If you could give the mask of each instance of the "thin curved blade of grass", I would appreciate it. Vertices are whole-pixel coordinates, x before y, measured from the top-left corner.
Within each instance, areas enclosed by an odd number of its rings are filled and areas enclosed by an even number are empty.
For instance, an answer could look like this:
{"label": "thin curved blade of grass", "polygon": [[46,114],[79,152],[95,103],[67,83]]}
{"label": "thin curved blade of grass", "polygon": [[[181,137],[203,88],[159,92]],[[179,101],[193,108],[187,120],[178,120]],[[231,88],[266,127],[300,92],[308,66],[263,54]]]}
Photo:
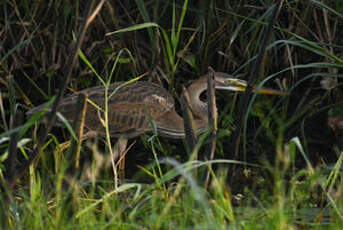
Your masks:
{"label": "thin curved blade of grass", "polygon": [[36,123],[43,115],[47,109],[51,107],[51,106],[54,102],[56,97],[54,96],[48,101],[42,109],[30,117],[28,121],[22,126],[20,126],[19,139],[19,140],[22,139],[22,138],[30,127]]}
{"label": "thin curved blade of grass", "polygon": [[246,21],[244,20],[242,20],[236,27],[236,28],[230,36],[230,40],[228,46],[228,48],[231,47],[231,46],[238,36],[239,35],[240,35],[241,30],[243,26]]}
{"label": "thin curved blade of grass", "polygon": [[171,33],[171,38],[170,36],[171,44],[172,44],[174,49],[175,46],[174,45],[177,41],[175,33],[175,27],[176,21],[175,23],[176,19],[175,21],[176,15],[176,11],[175,0],[173,4],[172,14],[172,18]]}
{"label": "thin curved blade of grass", "polygon": [[[217,159],[213,160],[204,161],[192,160],[179,165],[182,169],[184,172],[188,173],[188,172],[201,167],[207,166],[213,164],[234,164],[238,165],[254,167],[260,168],[263,166],[256,164],[249,163],[242,161],[234,160],[220,159]],[[179,173],[180,167],[179,170],[171,170],[167,171],[169,172],[164,173],[163,178],[161,178],[161,182],[165,183],[173,179],[178,176],[183,175]],[[166,160],[170,158],[163,158],[159,161],[161,165],[162,164],[168,164],[169,160]]]}
{"label": "thin curved blade of grass", "polygon": [[327,11],[331,14],[340,18],[341,19],[343,19],[343,15],[326,5],[321,2],[315,0],[311,0],[311,1],[314,5],[315,6],[320,9],[323,9]]}
{"label": "thin curved blade of grass", "polygon": [[[146,105],[143,105],[144,113],[147,115],[149,123],[150,123],[150,126],[153,133],[153,136],[157,136],[158,135],[157,130],[156,124],[154,122],[152,118],[149,110]],[[148,141],[151,141],[151,139],[150,137]]]}
{"label": "thin curved blade of grass", "polygon": [[293,137],[290,141],[290,143],[294,143],[297,147],[306,163],[308,168],[312,175],[313,174],[315,173],[315,171],[313,167],[304,150],[300,140],[298,137]]}
{"label": "thin curved blade of grass", "polygon": [[[23,71],[23,74],[24,76],[32,85],[44,98],[44,99],[48,100],[49,98],[49,97],[36,83],[31,77],[29,77],[27,73]],[[30,102],[32,105],[31,101]]]}
{"label": "thin curved blade of grass", "polygon": [[77,218],[79,218],[87,212],[89,211],[101,203],[102,203],[113,196],[115,194],[121,193],[133,188],[137,187],[137,190],[134,196],[134,199],[136,199],[140,193],[142,185],[137,183],[127,183],[122,185],[116,189],[110,192],[105,194],[102,198],[97,200],[93,203],[80,211],[74,216]]}
{"label": "thin curved blade of grass", "polygon": [[26,39],[8,51],[0,61],[0,63],[3,63],[4,61],[5,60],[19,49],[26,45],[32,40],[33,36],[31,36],[27,39]]}
{"label": "thin curved blade of grass", "polygon": [[105,82],[97,72],[90,62],[88,60],[82,50],[80,49],[78,53],[80,57],[85,63],[92,71],[96,76],[100,82],[104,85],[106,84]]}
{"label": "thin curved blade of grass", "polygon": [[64,125],[70,133],[73,139],[78,143],[79,143],[79,141],[72,127],[65,117],[60,113],[58,112],[57,111],[56,115]]}
{"label": "thin curved blade of grass", "polygon": [[122,84],[118,86],[115,90],[112,91],[108,98],[110,98],[121,88],[138,80],[142,78],[148,74],[149,73],[143,73],[145,74],[141,74],[141,75],[130,80],[126,81]]}
{"label": "thin curved blade of grass", "polygon": [[[142,16],[144,21],[147,23],[148,23],[152,21],[149,16],[148,11],[143,0],[135,0],[137,6]],[[155,31],[150,28],[152,27],[147,27],[148,32],[150,41],[150,43],[153,47],[154,44],[155,38]]]}
{"label": "thin curved blade of grass", "polygon": [[148,28],[153,27],[159,27],[159,25],[155,23],[151,22],[147,22],[145,23],[137,24],[129,27],[112,32],[106,33],[105,36],[109,36],[115,34],[121,33],[134,31]]}
{"label": "thin curved blade of grass", "polygon": [[177,54],[178,58],[176,62],[176,65],[177,67],[180,60],[181,59],[182,59],[196,70],[199,75],[200,73],[200,71],[196,64],[195,56],[193,55],[183,55],[187,50],[188,48],[194,40],[199,30],[198,27],[193,33],[182,50],[177,52]]}
{"label": "thin curved blade of grass", "polygon": [[326,189],[328,185],[330,187],[327,189],[328,193],[332,193],[332,190],[335,185],[335,184],[340,183],[337,181],[338,179],[341,171],[343,159],[343,152],[341,152],[339,157],[333,168],[330,173],[324,186],[325,190]]}
{"label": "thin curved blade of grass", "polygon": [[22,131],[22,129],[27,129],[31,126],[33,125],[31,124],[24,123],[26,124],[19,126],[18,126],[15,128],[9,130],[5,132],[0,134],[0,138],[7,137],[13,134],[13,133]]}
{"label": "thin curved blade of grass", "polygon": [[134,65],[135,65],[135,61],[134,58],[131,53],[129,49],[125,48],[124,48],[119,51],[117,56],[116,57],[115,61],[113,65],[109,76],[106,83],[107,83],[107,87],[109,85],[114,74],[114,72],[117,66],[121,59],[122,54],[123,56],[124,50],[129,56],[129,57]]}
{"label": "thin curved blade of grass", "polygon": [[174,58],[171,44],[169,40],[169,38],[165,30],[161,28],[160,29],[161,33],[162,31],[162,36],[164,40],[165,48],[165,52],[164,52],[168,61],[170,65],[174,66]]}
{"label": "thin curved blade of grass", "polygon": [[[143,106],[144,111],[148,118],[152,132],[153,132],[153,136],[148,139],[148,142],[151,142],[151,146],[154,158],[160,175],[161,178],[163,175],[162,169],[161,169],[159,161],[153,143],[152,143],[154,138],[157,138],[158,134],[157,131],[157,127],[151,116],[150,112],[146,105]],[[157,177],[155,173],[154,172],[153,176],[155,180],[159,180],[161,179]],[[160,141],[158,140],[157,140],[158,142]]]}
{"label": "thin curved blade of grass", "polygon": [[[172,36],[171,38],[173,46],[173,53],[175,57],[176,53],[176,52],[180,37],[180,35],[184,19],[185,15],[187,11],[188,0],[185,0],[183,5],[181,14],[178,26],[176,33],[176,35]],[[173,24],[172,27],[174,31],[174,28],[175,20],[173,20]],[[175,9],[175,4],[174,6],[174,11]],[[174,13],[173,15],[173,19],[174,19]],[[171,34],[173,35],[173,33]]]}
{"label": "thin curved blade of grass", "polygon": [[0,93],[0,113],[1,117],[4,130],[7,131],[8,129],[8,127],[6,119],[6,113],[4,107],[3,99],[1,90]]}
{"label": "thin curved blade of grass", "polygon": [[[24,138],[20,140],[17,143],[17,144],[16,148],[20,148],[24,147],[27,143],[31,142],[33,140],[30,138]],[[0,163],[4,162],[8,157],[8,150],[6,150],[6,151],[0,154]],[[0,145],[1,145],[5,142],[10,141],[10,138],[6,137],[0,139]],[[24,154],[25,159],[29,159],[28,158],[27,154]]]}

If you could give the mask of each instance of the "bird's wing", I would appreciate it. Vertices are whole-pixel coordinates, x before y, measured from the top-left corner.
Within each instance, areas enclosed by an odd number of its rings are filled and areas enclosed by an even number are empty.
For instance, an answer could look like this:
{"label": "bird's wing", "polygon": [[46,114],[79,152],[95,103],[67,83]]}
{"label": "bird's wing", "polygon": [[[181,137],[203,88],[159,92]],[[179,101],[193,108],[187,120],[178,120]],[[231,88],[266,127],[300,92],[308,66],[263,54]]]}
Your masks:
{"label": "bird's wing", "polygon": [[[109,106],[108,117],[108,123],[109,127],[110,135],[115,137],[124,136],[130,138],[141,134],[147,132],[151,130],[151,125],[150,117],[152,121],[157,121],[161,115],[161,111],[164,112],[165,110],[158,104],[132,103],[123,103],[117,102]],[[105,135],[104,122],[104,113],[100,111],[93,106],[88,104],[89,108],[87,108],[85,126],[89,129],[97,132],[102,135]],[[63,114],[68,117],[67,120],[73,120],[74,114],[69,114],[65,112]]]}
{"label": "bird's wing", "polygon": [[[133,83],[123,86],[123,82],[118,82],[111,84],[108,90],[109,125],[111,136],[118,136],[125,135],[129,137],[138,135],[149,130],[151,125],[149,121],[149,115],[153,121],[154,121],[174,108],[174,99],[165,89],[156,84],[142,81]],[[82,90],[76,94],[65,97],[58,108],[58,112],[62,113],[69,122],[73,121],[74,119],[78,93],[83,93],[87,94],[90,101],[87,106],[85,125],[88,129],[97,131],[101,134],[104,134],[104,128],[103,124],[105,105],[105,90],[103,86],[99,86]],[[33,114],[43,108],[44,104],[30,111],[29,114]]]}

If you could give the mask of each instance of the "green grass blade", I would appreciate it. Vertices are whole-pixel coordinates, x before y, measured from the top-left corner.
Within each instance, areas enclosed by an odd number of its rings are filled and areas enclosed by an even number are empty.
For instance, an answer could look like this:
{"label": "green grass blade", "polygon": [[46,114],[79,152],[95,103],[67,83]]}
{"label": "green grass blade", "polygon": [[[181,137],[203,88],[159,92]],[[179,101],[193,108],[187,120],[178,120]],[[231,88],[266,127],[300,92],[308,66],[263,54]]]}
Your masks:
{"label": "green grass blade", "polygon": [[113,35],[113,34],[117,34],[121,33],[134,31],[148,28],[153,27],[159,27],[159,25],[155,23],[151,22],[148,22],[144,23],[138,24],[122,29],[109,33],[106,34],[106,36]]}

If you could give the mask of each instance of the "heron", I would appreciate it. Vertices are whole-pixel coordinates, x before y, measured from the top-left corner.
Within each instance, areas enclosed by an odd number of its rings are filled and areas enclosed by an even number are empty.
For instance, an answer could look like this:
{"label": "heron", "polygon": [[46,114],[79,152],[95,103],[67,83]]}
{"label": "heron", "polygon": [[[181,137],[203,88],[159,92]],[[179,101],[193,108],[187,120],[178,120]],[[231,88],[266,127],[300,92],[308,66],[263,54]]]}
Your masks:
{"label": "heron", "polygon": [[[115,82],[110,85],[108,89],[109,94],[116,90],[112,97],[108,98],[108,123],[110,137],[118,137],[119,148],[118,150],[121,154],[126,148],[128,139],[133,138],[142,134],[152,131],[151,119],[155,125],[158,135],[175,139],[181,139],[185,137],[184,124],[183,119],[178,113],[175,108],[175,102],[173,96],[165,89],[159,85],[148,81],[137,81],[123,86],[123,82]],[[89,99],[92,103],[87,106],[84,125],[87,130],[94,132],[101,136],[107,135],[102,120],[105,103],[105,86],[97,86],[82,90],[75,94],[65,97],[59,105],[58,110],[69,122],[74,120],[77,97],[77,93],[82,93],[87,94]],[[200,134],[206,130],[208,122],[208,107],[206,102],[200,99],[200,95],[207,90],[207,74],[195,80],[187,89],[190,100],[190,109],[194,119],[195,133]],[[218,72],[214,73],[215,88],[219,90],[238,91],[245,91],[247,85],[246,81],[236,78],[226,73]],[[263,87],[258,90],[259,94],[282,95],[281,91]],[[31,115],[43,109],[47,104],[43,104],[28,111],[27,114]],[[257,90],[255,86],[252,90]]]}

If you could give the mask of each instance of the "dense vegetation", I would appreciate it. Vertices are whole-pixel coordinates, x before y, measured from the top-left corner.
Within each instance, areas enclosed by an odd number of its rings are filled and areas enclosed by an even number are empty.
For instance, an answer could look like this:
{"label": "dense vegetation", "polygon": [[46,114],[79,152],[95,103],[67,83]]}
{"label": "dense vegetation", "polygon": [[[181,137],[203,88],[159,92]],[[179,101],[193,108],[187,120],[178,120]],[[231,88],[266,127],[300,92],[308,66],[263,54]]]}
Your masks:
{"label": "dense vegetation", "polygon": [[[133,144],[126,156],[126,179],[116,186],[110,150],[116,140],[97,137],[82,142],[79,159],[75,155],[75,147],[67,144],[74,134],[71,129],[53,128],[42,144],[39,157],[28,168],[24,167],[39,145],[40,131],[45,126],[36,124],[41,114],[29,119],[24,115],[27,110],[52,99],[65,76],[81,24],[87,1],[50,1],[8,0],[0,2],[0,224],[2,229],[313,229],[343,229],[342,139],[343,119],[341,79],[343,70],[343,4],[341,0],[332,1],[306,0],[284,1],[269,37],[267,49],[261,63],[257,66],[256,83],[287,92],[285,96],[251,96],[246,113],[239,113],[242,94],[237,93],[217,92],[219,119],[215,157],[212,161],[204,157],[210,143],[205,133],[192,153],[187,153],[187,143],[147,134],[131,140],[128,145]],[[166,88],[176,98],[177,108],[180,113],[179,98],[182,88],[198,77],[207,73],[209,65],[216,71],[229,73],[242,79],[247,79],[253,68],[278,1],[218,1],[214,0],[194,1],[170,0],[148,1],[121,1],[107,0],[87,29],[65,94],[101,84],[101,78],[113,81],[128,81],[146,73],[142,80],[152,81]],[[238,152],[236,152],[237,130],[240,121],[244,123]],[[205,180],[204,173],[209,172],[210,180]]]}

